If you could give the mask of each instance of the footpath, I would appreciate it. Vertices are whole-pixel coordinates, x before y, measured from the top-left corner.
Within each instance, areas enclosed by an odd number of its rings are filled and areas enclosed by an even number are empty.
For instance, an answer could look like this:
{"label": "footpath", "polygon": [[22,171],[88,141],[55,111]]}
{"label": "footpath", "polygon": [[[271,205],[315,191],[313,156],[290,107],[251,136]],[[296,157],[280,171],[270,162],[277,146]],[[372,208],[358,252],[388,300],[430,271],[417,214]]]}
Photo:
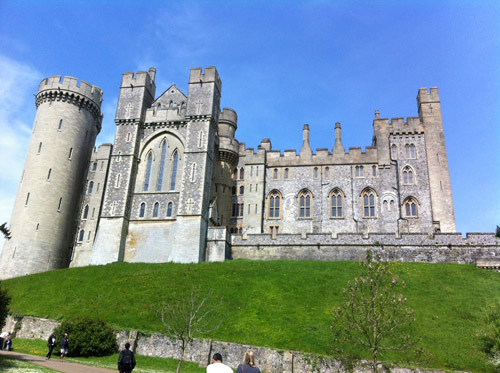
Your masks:
{"label": "footpath", "polygon": [[47,360],[43,357],[15,352],[11,351],[1,351],[0,354],[5,357],[19,360],[42,366],[48,368],[53,369],[60,372],[71,373],[102,373],[117,372],[119,369],[109,369],[96,367],[65,361],[61,362],[58,356],[53,359]]}

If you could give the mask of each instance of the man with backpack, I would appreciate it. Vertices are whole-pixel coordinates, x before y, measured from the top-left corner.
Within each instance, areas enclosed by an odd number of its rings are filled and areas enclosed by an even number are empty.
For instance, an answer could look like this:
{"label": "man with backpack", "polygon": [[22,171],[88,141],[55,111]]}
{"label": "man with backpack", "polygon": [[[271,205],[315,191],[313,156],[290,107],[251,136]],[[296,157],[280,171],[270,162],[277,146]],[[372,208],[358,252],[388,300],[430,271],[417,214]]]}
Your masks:
{"label": "man with backpack", "polygon": [[134,368],[136,364],[136,361],[133,352],[129,350],[131,344],[127,342],[125,345],[125,349],[123,349],[120,353],[118,361],[118,369],[120,373],[131,373]]}

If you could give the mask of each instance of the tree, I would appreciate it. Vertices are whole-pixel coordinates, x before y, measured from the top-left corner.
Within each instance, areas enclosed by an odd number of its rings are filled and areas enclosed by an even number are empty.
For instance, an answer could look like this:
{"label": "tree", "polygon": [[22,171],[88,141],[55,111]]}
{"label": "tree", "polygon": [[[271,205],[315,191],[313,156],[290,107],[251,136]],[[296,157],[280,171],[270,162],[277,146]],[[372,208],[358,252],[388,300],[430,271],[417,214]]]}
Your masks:
{"label": "tree", "polygon": [[381,352],[385,350],[393,350],[421,352],[416,346],[418,340],[412,338],[407,331],[414,320],[414,311],[406,305],[407,299],[400,293],[400,289],[405,288],[405,283],[401,281],[390,272],[387,262],[381,262],[379,255],[373,256],[372,251],[367,251],[366,261],[361,263],[362,270],[360,276],[347,283],[347,288],[343,289],[343,304],[333,310],[332,330],[334,337],[334,353],[344,361],[351,364],[355,358],[351,352],[354,348],[371,356],[370,364],[373,372],[378,372],[378,365]]}
{"label": "tree", "polygon": [[161,321],[168,337],[179,342],[181,350],[176,372],[179,373],[186,349],[192,342],[195,335],[203,335],[214,331],[220,327],[221,323],[221,318],[215,319],[215,312],[222,302],[222,297],[215,297],[212,289],[205,293],[199,288],[193,287],[188,295],[185,295],[173,293],[171,299],[167,300],[153,307],[156,315]]}
{"label": "tree", "polygon": [[497,225],[496,227],[495,236],[498,238],[500,238],[500,226]]}
{"label": "tree", "polygon": [[4,236],[6,239],[10,239],[11,237],[11,233],[7,227],[6,223],[4,223],[0,225],[0,231]]}
{"label": "tree", "polygon": [[7,318],[9,308],[8,307],[10,303],[11,298],[8,295],[7,291],[3,289],[0,288],[0,330],[4,327],[6,318]]}

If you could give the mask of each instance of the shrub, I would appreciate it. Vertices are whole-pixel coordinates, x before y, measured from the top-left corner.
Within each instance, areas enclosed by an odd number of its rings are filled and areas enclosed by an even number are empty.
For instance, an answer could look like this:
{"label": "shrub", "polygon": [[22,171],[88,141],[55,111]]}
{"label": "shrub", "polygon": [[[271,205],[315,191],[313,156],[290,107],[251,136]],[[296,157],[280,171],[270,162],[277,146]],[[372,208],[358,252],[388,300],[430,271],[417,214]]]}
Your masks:
{"label": "shrub", "polygon": [[103,356],[112,354],[118,349],[114,332],[104,321],[85,318],[65,321],[53,331],[57,334],[57,344],[59,347],[62,336],[68,332],[69,340],[69,351],[68,356],[80,356],[84,357],[93,356]]}
{"label": "shrub", "polygon": [[0,288],[0,330],[4,327],[6,318],[7,318],[9,308],[8,308],[11,298],[8,296],[7,291]]}
{"label": "shrub", "polygon": [[492,363],[500,368],[500,300],[497,300],[495,303],[491,304],[485,308],[483,317],[479,324],[480,326],[478,331],[479,343],[479,348],[490,357]]}

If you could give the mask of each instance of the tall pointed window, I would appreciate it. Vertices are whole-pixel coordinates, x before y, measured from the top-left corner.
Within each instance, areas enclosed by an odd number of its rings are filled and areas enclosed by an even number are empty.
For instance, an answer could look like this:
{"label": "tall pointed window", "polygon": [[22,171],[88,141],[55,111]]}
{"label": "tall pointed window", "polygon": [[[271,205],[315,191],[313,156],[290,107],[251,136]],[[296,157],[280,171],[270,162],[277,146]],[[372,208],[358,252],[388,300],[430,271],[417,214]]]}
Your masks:
{"label": "tall pointed window", "polygon": [[166,216],[169,217],[173,216],[172,215],[173,203],[171,202],[169,202],[167,208],[167,212]]}
{"label": "tall pointed window", "polygon": [[316,179],[320,176],[319,175],[318,167],[314,167],[313,171],[313,175],[314,179]]}
{"label": "tall pointed window", "polygon": [[403,182],[404,184],[413,185],[414,183],[414,176],[412,168],[408,166],[407,166],[403,168]]}
{"label": "tall pointed window", "polygon": [[240,168],[240,179],[243,180],[244,178],[244,168],[242,168],[244,167]]}
{"label": "tall pointed window", "polygon": [[310,218],[312,215],[311,210],[312,196],[311,192],[307,190],[304,190],[299,193],[298,197],[299,207],[299,218]]}
{"label": "tall pointed window", "polygon": [[90,181],[88,185],[88,194],[91,194],[93,191],[94,182],[92,181]]}
{"label": "tall pointed window", "polygon": [[158,178],[156,190],[159,191],[162,189],[163,176],[164,172],[166,154],[167,144],[166,140],[162,142],[161,149],[161,157],[159,170],[158,174]]}
{"label": "tall pointed window", "polygon": [[278,169],[276,168],[274,169],[273,170],[273,179],[276,180],[278,179],[278,174],[279,176],[278,171]]}
{"label": "tall pointed window", "polygon": [[82,218],[85,219],[87,219],[89,210],[89,205],[86,205],[84,209],[83,216]]}
{"label": "tall pointed window", "polygon": [[233,179],[237,179],[238,177],[238,170],[236,167],[233,171]]}
{"label": "tall pointed window", "polygon": [[151,151],[147,157],[147,163],[145,179],[143,191],[148,191],[149,189],[149,187],[151,172],[153,157],[153,155]]}
{"label": "tall pointed window", "polygon": [[404,201],[403,205],[403,209],[406,217],[412,217],[410,218],[418,217],[417,205],[417,201],[413,197],[409,197]]}
{"label": "tall pointed window", "polygon": [[281,199],[281,195],[278,191],[274,190],[269,194],[268,199],[268,207],[269,205],[268,215],[270,219],[278,219],[282,216],[280,215]]}
{"label": "tall pointed window", "polygon": [[284,179],[287,180],[288,180],[289,176],[289,170],[290,169],[286,168],[284,170]]}
{"label": "tall pointed window", "polygon": [[144,217],[145,213],[146,205],[145,203],[141,203],[140,207],[139,216],[140,218]]}
{"label": "tall pointed window", "polygon": [[154,205],[153,212],[153,217],[158,217],[159,208],[159,204],[157,201]]}
{"label": "tall pointed window", "polygon": [[398,152],[397,145],[393,144],[391,147],[391,157],[394,161],[395,160],[398,158],[398,154],[397,154]]}
{"label": "tall pointed window", "polygon": [[333,218],[342,218],[343,216],[343,208],[344,196],[341,190],[337,188],[334,188],[330,194],[330,202],[331,212],[330,217]]}
{"label": "tall pointed window", "polygon": [[177,151],[175,151],[173,157],[172,171],[171,180],[170,190],[175,190],[176,184],[176,180],[178,164],[178,160],[179,156]]}
{"label": "tall pointed window", "polygon": [[411,159],[417,158],[416,157],[416,148],[414,144],[406,144],[405,146],[406,158]]}
{"label": "tall pointed window", "polygon": [[364,167],[359,165],[357,166],[355,166],[355,176],[360,178],[363,177],[364,177]]}
{"label": "tall pointed window", "polygon": [[240,186],[239,190],[239,194],[242,195],[244,194],[244,186],[242,186],[244,185]]}
{"label": "tall pointed window", "polygon": [[84,238],[84,230],[82,230],[84,229],[80,230],[78,240],[78,242],[82,242]]}
{"label": "tall pointed window", "polygon": [[363,217],[368,218],[376,217],[376,195],[375,193],[372,189],[368,188],[363,191],[361,197],[362,197],[363,209]]}

